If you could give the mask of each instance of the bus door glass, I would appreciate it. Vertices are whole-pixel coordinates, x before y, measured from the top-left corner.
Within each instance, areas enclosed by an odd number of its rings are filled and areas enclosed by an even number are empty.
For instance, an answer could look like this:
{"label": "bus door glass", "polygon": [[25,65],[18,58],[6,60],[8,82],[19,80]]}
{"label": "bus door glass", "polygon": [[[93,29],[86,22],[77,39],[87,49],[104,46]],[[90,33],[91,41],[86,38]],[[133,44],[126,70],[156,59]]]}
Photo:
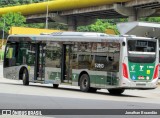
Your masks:
{"label": "bus door glass", "polygon": [[5,52],[5,55],[4,59],[5,57],[4,62],[4,67],[9,67],[16,66],[16,54],[17,44],[15,43],[9,43],[11,44],[7,44]]}
{"label": "bus door glass", "polygon": [[119,68],[120,52],[120,43],[113,42],[109,42],[107,46],[108,47],[107,56],[108,57],[107,60],[108,64],[107,65],[107,70],[106,68],[107,72],[107,84],[110,85],[117,85],[118,83],[118,76]]}
{"label": "bus door glass", "polygon": [[45,44],[41,43],[37,43],[39,44],[36,44],[36,49],[37,47],[36,54],[36,72],[35,70],[37,80],[41,80],[39,81],[44,80],[45,72]]}
{"label": "bus door glass", "polygon": [[48,41],[50,42],[46,42],[46,47],[44,47],[45,51],[45,55],[42,55],[45,57],[45,61],[42,62],[45,62],[45,74],[46,72],[45,76],[46,82],[47,80],[52,81],[54,81],[54,85],[55,83],[59,84],[61,81],[61,61],[62,55],[61,57],[62,49],[62,44],[59,42],[54,42]]}
{"label": "bus door glass", "polygon": [[17,67],[16,62],[17,56],[17,52],[18,44],[16,43],[8,43],[5,50],[4,61],[4,77],[6,78],[13,79],[17,79],[16,74],[17,76],[17,70],[16,69]]}
{"label": "bus door glass", "polygon": [[69,44],[65,44],[63,45],[62,60],[62,81],[65,82],[69,82],[67,83],[71,82],[72,72],[71,64],[72,60],[71,62],[72,56],[71,58],[72,53],[72,49],[73,45]]}

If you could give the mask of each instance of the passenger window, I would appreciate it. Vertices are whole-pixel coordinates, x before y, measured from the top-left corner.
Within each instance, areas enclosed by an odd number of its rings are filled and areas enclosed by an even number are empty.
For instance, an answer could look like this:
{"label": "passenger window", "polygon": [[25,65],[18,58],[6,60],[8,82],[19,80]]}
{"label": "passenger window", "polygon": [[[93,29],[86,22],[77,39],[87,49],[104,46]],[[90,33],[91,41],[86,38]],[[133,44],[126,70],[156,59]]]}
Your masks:
{"label": "passenger window", "polygon": [[95,55],[94,61],[93,61],[92,65],[94,65],[94,68],[92,69],[99,71],[117,72],[119,71],[119,66],[120,50],[120,43],[112,42],[105,42],[101,43],[94,43],[92,47],[92,55]]}
{"label": "passenger window", "polygon": [[16,64],[16,52],[17,44],[15,43],[13,44],[8,44],[6,48],[6,53],[4,66],[7,67],[15,66]]}
{"label": "passenger window", "polygon": [[6,58],[12,58],[13,48],[8,48],[7,46],[6,54]]}

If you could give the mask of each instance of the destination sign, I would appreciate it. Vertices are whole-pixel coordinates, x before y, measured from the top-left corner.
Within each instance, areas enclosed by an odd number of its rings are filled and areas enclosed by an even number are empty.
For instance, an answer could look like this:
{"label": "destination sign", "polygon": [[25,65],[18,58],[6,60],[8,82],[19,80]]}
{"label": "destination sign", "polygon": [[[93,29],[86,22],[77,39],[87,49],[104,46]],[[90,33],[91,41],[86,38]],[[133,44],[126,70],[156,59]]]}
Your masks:
{"label": "destination sign", "polygon": [[148,46],[148,42],[146,41],[136,41],[136,46],[143,47],[147,47]]}

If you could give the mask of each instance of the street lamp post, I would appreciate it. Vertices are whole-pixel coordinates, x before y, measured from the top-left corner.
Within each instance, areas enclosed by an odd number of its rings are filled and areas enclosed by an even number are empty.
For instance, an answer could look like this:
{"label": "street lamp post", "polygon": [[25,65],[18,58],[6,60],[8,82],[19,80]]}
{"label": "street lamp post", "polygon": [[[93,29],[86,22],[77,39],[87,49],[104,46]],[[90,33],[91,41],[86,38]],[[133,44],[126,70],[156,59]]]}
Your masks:
{"label": "street lamp post", "polygon": [[48,0],[47,2],[47,6],[46,19],[46,29],[48,29],[48,15],[49,10],[48,6],[49,8],[48,4]]}
{"label": "street lamp post", "polygon": [[5,19],[3,19],[4,23],[3,28],[2,41],[2,49],[3,47],[3,43],[5,30]]}

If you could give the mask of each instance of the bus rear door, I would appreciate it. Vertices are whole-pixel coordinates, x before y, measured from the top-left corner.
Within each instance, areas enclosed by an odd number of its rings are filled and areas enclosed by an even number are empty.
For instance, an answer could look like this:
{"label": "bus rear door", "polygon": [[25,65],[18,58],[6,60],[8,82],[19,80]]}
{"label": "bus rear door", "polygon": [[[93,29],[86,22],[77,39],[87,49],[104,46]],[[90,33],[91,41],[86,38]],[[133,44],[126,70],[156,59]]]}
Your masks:
{"label": "bus rear door", "polygon": [[43,81],[44,81],[45,75],[45,44],[39,43],[37,43],[36,46],[36,54],[35,63],[34,80]]}
{"label": "bus rear door", "polygon": [[62,50],[62,63],[61,67],[62,65],[61,72],[62,72],[61,75],[62,73],[61,77],[61,81],[67,83],[71,83],[72,72],[71,63],[72,63],[71,60],[72,46],[71,44],[64,44]]}

